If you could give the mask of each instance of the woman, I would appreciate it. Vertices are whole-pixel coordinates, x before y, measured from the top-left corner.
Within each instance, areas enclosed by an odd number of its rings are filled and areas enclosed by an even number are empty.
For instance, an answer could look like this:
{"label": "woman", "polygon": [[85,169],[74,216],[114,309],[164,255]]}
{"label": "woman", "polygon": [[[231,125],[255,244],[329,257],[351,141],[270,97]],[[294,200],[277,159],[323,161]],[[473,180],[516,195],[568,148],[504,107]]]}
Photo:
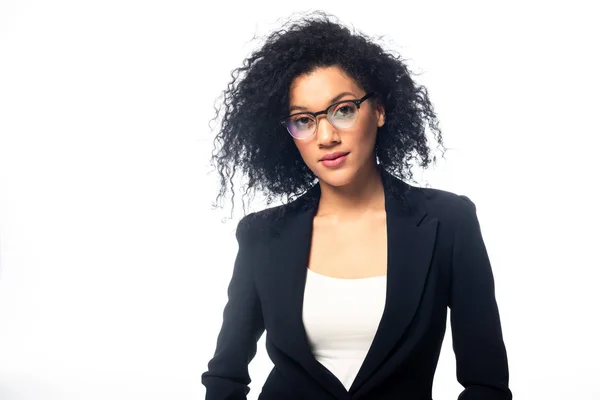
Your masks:
{"label": "woman", "polygon": [[473,203],[469,198],[436,189],[411,186],[411,163],[417,159],[424,168],[433,161],[424,131],[428,123],[439,146],[443,144],[433,108],[423,87],[415,85],[404,63],[368,39],[332,21],[326,14],[317,13],[272,34],[261,49],[252,54],[237,72],[225,95],[225,113],[217,139],[222,147],[214,156],[222,181],[221,196],[238,167],[248,176],[248,189],[260,188],[270,198],[283,195],[288,201],[282,205],[244,216],[236,228],[239,247],[215,353],[202,377],[208,400],[245,399],[249,389],[248,364],[256,354],[258,338],[267,330],[266,347],[274,366],[259,395],[260,400],[302,399],[431,399],[432,383],[446,327],[447,308],[451,309],[451,329],[459,382],[465,387],[460,400],[503,400],[513,398],[508,386],[508,364],[495,297],[493,276]]}

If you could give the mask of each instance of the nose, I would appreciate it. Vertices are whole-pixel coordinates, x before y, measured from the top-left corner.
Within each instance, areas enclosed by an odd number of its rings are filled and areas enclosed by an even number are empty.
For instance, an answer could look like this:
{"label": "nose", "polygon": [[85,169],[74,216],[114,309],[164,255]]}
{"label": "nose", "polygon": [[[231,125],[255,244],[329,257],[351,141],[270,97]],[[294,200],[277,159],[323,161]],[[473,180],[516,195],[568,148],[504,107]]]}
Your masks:
{"label": "nose", "polygon": [[[326,115],[321,115],[317,117],[317,133],[316,131],[317,143],[321,146],[328,146],[334,143],[339,143],[340,139],[339,134],[334,126],[330,122],[326,117]],[[318,119],[321,118],[321,120]]]}

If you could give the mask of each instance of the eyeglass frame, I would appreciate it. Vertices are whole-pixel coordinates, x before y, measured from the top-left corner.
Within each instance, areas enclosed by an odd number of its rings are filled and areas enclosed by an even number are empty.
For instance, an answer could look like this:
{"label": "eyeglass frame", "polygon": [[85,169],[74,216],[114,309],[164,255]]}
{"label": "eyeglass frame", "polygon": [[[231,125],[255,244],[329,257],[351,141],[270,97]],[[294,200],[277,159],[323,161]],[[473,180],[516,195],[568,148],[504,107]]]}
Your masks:
{"label": "eyeglass frame", "polygon": [[[373,92],[369,92],[359,99],[354,99],[342,100],[337,102],[330,105],[325,109],[317,112],[304,111],[295,113],[290,115],[280,122],[283,126],[284,125],[289,134],[294,138],[298,140],[305,140],[310,138],[314,136],[318,129],[318,116],[323,114],[327,115],[329,110],[329,109],[342,103],[350,102],[355,104],[357,108],[357,111],[360,110],[360,105],[369,98],[376,94]],[[312,134],[305,138],[298,138],[292,135],[289,131],[287,123],[290,118],[296,115],[300,115],[302,114],[307,114],[313,116],[316,122],[315,128]],[[333,123],[327,118],[327,119],[333,126]],[[347,128],[336,128],[337,129],[349,129]],[[355,124],[358,120],[358,116],[355,122]]]}

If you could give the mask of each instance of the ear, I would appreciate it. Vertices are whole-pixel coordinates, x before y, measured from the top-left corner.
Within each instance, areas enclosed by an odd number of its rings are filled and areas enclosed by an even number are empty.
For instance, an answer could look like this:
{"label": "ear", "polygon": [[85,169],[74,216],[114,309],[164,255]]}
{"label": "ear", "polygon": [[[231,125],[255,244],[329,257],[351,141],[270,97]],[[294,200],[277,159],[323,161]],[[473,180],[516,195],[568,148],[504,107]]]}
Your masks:
{"label": "ear", "polygon": [[384,125],[385,121],[385,112],[384,108],[382,104],[378,104],[376,109],[377,123],[378,127],[380,128]]}

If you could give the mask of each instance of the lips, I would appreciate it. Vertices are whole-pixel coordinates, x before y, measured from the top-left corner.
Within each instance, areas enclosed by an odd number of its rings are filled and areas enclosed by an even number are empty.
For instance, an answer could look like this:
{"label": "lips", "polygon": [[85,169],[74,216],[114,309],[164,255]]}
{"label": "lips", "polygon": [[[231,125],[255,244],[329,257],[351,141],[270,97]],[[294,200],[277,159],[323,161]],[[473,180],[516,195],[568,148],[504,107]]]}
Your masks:
{"label": "lips", "polygon": [[334,152],[336,153],[331,153],[326,155],[319,160],[319,161],[334,160],[338,158],[346,155],[350,153],[348,152]]}
{"label": "lips", "polygon": [[346,160],[349,153],[345,153],[344,155],[342,152],[342,155],[335,158],[329,159],[324,159],[321,161],[322,165],[323,165],[328,168],[336,168],[344,164]]}

